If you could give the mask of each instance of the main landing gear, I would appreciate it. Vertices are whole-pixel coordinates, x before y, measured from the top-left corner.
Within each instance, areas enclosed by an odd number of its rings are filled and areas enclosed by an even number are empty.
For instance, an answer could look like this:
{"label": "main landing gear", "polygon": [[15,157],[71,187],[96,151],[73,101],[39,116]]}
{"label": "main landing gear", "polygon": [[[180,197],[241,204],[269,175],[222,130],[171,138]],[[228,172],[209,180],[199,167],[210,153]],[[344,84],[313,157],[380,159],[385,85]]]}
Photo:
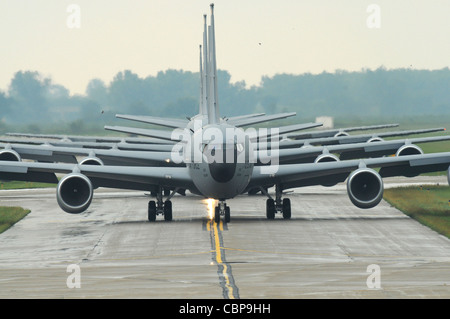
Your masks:
{"label": "main landing gear", "polygon": [[280,185],[275,185],[275,201],[265,190],[261,189],[261,190],[265,195],[269,197],[266,202],[266,215],[267,219],[272,220],[275,218],[275,214],[281,212],[284,219],[291,219],[291,206],[290,199],[286,198],[282,199],[282,189]]}
{"label": "main landing gear", "polygon": [[222,215],[224,216],[224,220],[226,223],[230,222],[231,219],[230,214],[230,207],[226,205],[226,204],[224,200],[220,200],[218,206],[215,207],[214,220],[217,223],[221,222],[220,221],[220,216]]}
{"label": "main landing gear", "polygon": [[158,190],[155,195],[156,195],[156,201],[152,200],[148,202],[148,220],[151,222],[155,221],[157,216],[161,214],[164,215],[164,220],[168,221],[172,221],[172,203],[170,200],[178,189],[173,190],[168,196],[164,202],[163,199],[163,192],[165,196],[169,192],[160,186]]}

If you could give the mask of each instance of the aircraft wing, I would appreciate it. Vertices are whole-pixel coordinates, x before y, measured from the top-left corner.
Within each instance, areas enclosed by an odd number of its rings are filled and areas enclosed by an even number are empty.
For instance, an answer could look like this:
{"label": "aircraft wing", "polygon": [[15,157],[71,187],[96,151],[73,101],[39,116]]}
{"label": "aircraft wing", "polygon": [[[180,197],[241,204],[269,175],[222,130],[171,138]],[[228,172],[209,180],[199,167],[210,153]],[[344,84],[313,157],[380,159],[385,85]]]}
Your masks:
{"label": "aircraft wing", "polygon": [[117,165],[140,166],[180,166],[171,160],[171,152],[145,151],[131,151],[112,149],[105,150],[103,149],[88,149],[76,147],[64,147],[48,145],[40,145],[4,144],[0,143],[0,147],[4,147],[0,151],[0,160],[14,160],[19,161],[22,159],[28,159],[43,162],[53,162],[78,163],[77,157],[84,157],[79,164],[104,165]]}
{"label": "aircraft wing", "polygon": [[348,132],[359,131],[371,130],[388,128],[395,127],[399,126],[399,124],[383,124],[379,125],[374,125],[354,127],[342,128],[338,129],[322,130],[311,132],[297,133],[289,134],[286,138],[295,139],[306,139],[317,138],[339,136],[348,136]]}
{"label": "aircraft wing", "polygon": [[445,131],[445,128],[430,128],[432,129],[410,130],[400,131],[386,132],[382,132],[374,134],[364,134],[348,136],[329,137],[321,138],[308,139],[298,140],[286,140],[280,141],[280,148],[298,147],[310,145],[330,145],[339,144],[358,143],[375,141],[379,141],[386,137],[403,136],[430,133],[434,132]]}
{"label": "aircraft wing", "polygon": [[[337,145],[315,146],[296,148],[287,148],[279,149],[277,154],[267,150],[258,150],[256,155],[260,163],[270,163],[274,155],[278,156],[279,164],[300,163],[310,163],[315,162],[344,160],[361,158],[378,157],[394,154],[400,156],[418,154],[423,154],[422,149],[416,144],[430,143],[440,141],[450,140],[450,135],[416,138],[392,140],[376,142],[354,143]],[[339,158],[334,155],[335,154],[339,155]]]}
{"label": "aircraft wing", "polygon": [[163,170],[158,167],[140,167],[118,166],[105,166],[50,163],[16,162],[0,162],[0,180],[22,180],[39,182],[58,183],[56,176],[57,173],[64,174],[82,174],[88,177],[94,188],[103,187],[142,190],[152,190],[156,187],[160,186],[174,188],[195,189],[188,171],[187,167],[168,167]]}
{"label": "aircraft wing", "polygon": [[[444,152],[442,153],[437,153],[396,157],[389,157],[331,162],[300,164],[292,164],[280,165],[269,170],[263,166],[255,166],[253,172],[248,188],[262,187],[268,185],[279,184],[284,189],[306,186],[317,185],[331,186],[346,180],[353,171],[360,172],[363,170],[372,169],[368,175],[358,181],[361,184],[357,185],[366,192],[370,192],[372,189],[377,190],[377,187],[373,188],[371,182],[382,184],[381,177],[402,176],[412,177],[422,173],[440,171],[444,171],[448,169],[450,164],[450,152]],[[377,174],[372,168],[381,168]],[[369,208],[365,207],[358,206],[362,208]],[[350,187],[358,187],[354,185]]]}
{"label": "aircraft wing", "polygon": [[[151,166],[180,166],[171,160],[172,145],[152,145],[130,144],[125,143],[122,150],[119,143],[107,149],[93,148],[73,147],[68,147],[74,143],[63,143],[59,145],[37,145],[0,143],[0,160],[15,160],[28,159],[42,162],[91,163],[108,165]],[[389,141],[322,146],[312,146],[304,148],[293,148],[279,149],[276,155],[280,164],[301,163],[306,163],[343,160],[359,158],[379,157],[392,154],[401,155],[424,154],[417,144],[450,140],[450,136],[441,136],[393,140]],[[259,163],[271,163],[274,153],[266,150],[258,150],[254,152]],[[156,151],[152,149],[159,146],[165,148]],[[77,157],[84,157],[78,162]],[[339,154],[339,158],[333,154]]]}
{"label": "aircraft wing", "polygon": [[[178,134],[174,134],[170,131],[163,131],[159,130],[138,128],[117,126],[105,126],[105,129],[119,132],[140,135],[159,138],[174,141],[181,141],[184,139]],[[261,133],[255,130],[255,134],[249,133],[250,139],[258,139],[256,138],[264,139],[268,138],[272,136],[279,138],[281,134],[315,127],[323,125],[320,123],[303,123],[280,127],[276,129],[278,130],[266,129],[266,133]],[[259,116],[258,118],[263,116]]]}
{"label": "aircraft wing", "polygon": [[[153,138],[121,137],[99,136],[85,136],[71,135],[49,134],[43,134],[21,133],[6,133],[7,136],[12,136],[25,138],[42,139],[48,140],[49,139],[54,139],[65,142],[76,142],[105,143],[118,143],[122,142],[125,143],[148,144],[166,144],[170,143],[167,139]],[[173,140],[171,143],[175,143]]]}
{"label": "aircraft wing", "polygon": [[48,146],[70,147],[96,149],[111,149],[126,150],[149,151],[158,151],[169,152],[173,149],[174,145],[173,143],[164,144],[144,143],[111,142],[79,141],[72,142],[66,141],[54,141],[50,140],[30,139],[0,138],[0,147],[4,147],[8,144],[35,145]]}
{"label": "aircraft wing", "polygon": [[246,131],[251,140],[261,139],[259,140],[275,139],[279,140],[283,134],[290,132],[302,130],[316,127],[324,125],[321,123],[299,123],[301,124],[296,124],[284,126],[273,128],[262,128],[256,129],[252,132]]}

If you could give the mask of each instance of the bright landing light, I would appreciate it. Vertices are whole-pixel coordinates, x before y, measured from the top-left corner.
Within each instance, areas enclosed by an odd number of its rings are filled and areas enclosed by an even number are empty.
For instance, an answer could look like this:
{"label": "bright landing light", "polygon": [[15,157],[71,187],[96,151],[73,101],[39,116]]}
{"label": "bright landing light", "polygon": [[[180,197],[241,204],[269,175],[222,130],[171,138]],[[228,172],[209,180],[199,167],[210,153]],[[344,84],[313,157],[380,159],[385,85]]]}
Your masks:
{"label": "bright landing light", "polygon": [[208,198],[210,199],[205,199],[204,202],[207,206],[209,220],[210,219],[211,221],[214,217],[215,205],[215,201],[216,200]]}

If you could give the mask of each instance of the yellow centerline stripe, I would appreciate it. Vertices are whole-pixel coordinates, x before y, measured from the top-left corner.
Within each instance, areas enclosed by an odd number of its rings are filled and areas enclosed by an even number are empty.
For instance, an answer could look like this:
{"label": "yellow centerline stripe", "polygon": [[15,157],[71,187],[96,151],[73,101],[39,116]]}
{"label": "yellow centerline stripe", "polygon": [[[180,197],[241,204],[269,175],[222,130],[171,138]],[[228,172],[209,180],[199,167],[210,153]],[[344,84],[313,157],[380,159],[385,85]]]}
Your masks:
{"label": "yellow centerline stripe", "polygon": [[223,224],[221,220],[218,225],[215,221],[211,220],[210,223],[213,224],[214,242],[215,250],[216,262],[218,266],[222,266],[222,272],[221,274],[225,280],[225,286],[227,289],[227,294],[228,298],[233,299],[234,299],[233,290],[228,273],[228,265],[225,263],[223,263],[221,249],[224,248],[220,246],[219,229],[223,232]]}

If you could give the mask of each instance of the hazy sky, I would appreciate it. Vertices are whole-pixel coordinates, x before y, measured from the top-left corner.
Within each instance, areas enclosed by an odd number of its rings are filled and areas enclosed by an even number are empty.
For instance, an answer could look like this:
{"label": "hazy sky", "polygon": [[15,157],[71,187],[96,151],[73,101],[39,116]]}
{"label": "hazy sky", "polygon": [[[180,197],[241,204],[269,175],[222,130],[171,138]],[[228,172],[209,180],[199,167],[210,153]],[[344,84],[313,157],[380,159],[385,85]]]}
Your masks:
{"label": "hazy sky", "polygon": [[[263,75],[272,76],[278,73],[318,73],[339,70],[359,71],[364,68],[375,69],[381,66],[388,68],[439,69],[450,66],[450,0],[317,0],[313,1],[287,0],[215,0],[217,68],[228,70],[232,76],[232,81],[246,81],[247,85],[257,85]],[[156,75],[159,70],[180,69],[198,72],[198,45],[202,42],[203,14],[210,12],[209,5],[212,1],[196,0],[38,0],[1,0],[0,5],[0,35],[3,42],[0,53],[0,90],[6,91],[15,72],[22,70],[37,71],[69,89],[71,94],[84,93],[90,79],[99,78],[108,84],[118,72],[128,69],[142,77]],[[80,11],[68,11],[73,3]]]}

